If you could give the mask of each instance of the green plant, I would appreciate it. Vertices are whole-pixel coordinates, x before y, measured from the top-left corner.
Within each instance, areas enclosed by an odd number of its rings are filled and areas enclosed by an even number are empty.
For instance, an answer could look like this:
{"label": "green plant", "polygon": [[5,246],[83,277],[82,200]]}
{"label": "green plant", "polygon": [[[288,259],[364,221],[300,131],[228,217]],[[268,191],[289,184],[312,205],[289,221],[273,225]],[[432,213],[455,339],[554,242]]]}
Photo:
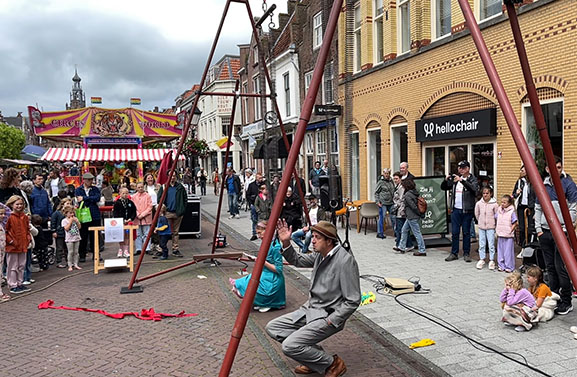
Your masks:
{"label": "green plant", "polygon": [[188,157],[197,156],[203,158],[208,156],[210,149],[207,143],[204,139],[189,138],[185,142],[183,148],[183,154]]}

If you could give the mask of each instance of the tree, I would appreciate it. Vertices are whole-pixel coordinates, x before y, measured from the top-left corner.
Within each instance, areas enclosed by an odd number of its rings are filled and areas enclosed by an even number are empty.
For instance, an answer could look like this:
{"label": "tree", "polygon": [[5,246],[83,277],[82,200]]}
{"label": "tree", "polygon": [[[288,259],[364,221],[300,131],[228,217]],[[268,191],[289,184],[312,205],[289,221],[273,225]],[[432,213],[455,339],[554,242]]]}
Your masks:
{"label": "tree", "polygon": [[26,139],[24,133],[20,130],[16,128],[0,122],[0,158],[19,159],[21,155],[21,152],[25,145]]}

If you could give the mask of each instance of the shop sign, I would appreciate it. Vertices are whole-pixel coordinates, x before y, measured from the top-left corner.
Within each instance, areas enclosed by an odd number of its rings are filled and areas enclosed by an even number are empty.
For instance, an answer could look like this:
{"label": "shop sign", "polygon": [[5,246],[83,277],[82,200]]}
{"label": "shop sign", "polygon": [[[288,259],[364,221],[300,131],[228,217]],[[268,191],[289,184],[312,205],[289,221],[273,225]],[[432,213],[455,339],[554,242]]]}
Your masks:
{"label": "shop sign", "polygon": [[482,110],[446,116],[442,117],[425,119],[416,121],[416,142],[422,142],[479,137],[492,136],[496,135],[496,108]]}
{"label": "shop sign", "polygon": [[133,144],[139,145],[142,139],[138,138],[102,138],[88,137],[84,139],[87,145],[108,145],[115,144],[128,145],[126,144],[135,145]]}
{"label": "shop sign", "polygon": [[342,115],[342,106],[340,105],[328,104],[330,105],[315,105],[314,108],[314,114],[317,115],[334,116],[338,116]]}
{"label": "shop sign", "polygon": [[442,175],[437,177],[417,177],[414,179],[418,193],[427,201],[427,211],[421,219],[421,231],[423,235],[438,234],[448,234],[447,213],[447,202],[446,191],[441,189],[441,185],[445,178]]}

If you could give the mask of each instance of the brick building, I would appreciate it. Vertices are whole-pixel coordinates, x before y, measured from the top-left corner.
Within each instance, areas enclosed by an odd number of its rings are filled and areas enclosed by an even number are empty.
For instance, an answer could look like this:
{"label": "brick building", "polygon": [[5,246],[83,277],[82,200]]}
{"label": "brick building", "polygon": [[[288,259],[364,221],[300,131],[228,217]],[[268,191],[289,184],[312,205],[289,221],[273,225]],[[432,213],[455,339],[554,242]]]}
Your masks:
{"label": "brick building", "polygon": [[[381,0],[359,0],[350,8],[343,7],[339,24],[339,100],[346,104],[340,134],[345,136],[340,140],[345,192],[353,198],[373,199],[376,180],[382,168],[387,166],[397,171],[400,162],[408,160],[412,174],[426,176],[456,173],[456,164],[464,159],[471,161],[472,171],[483,182],[495,186],[496,195],[510,193],[517,178],[521,161],[482,64],[456,0],[401,0],[385,3]],[[573,67],[576,48],[577,8],[573,1],[555,0],[527,0],[518,9],[520,25],[555,153],[562,157],[567,171],[576,175],[577,151],[571,148],[577,138],[572,122],[577,116],[577,86],[570,83],[576,79]],[[540,167],[544,164],[509,23],[500,0],[470,0],[485,40],[521,126]]]}

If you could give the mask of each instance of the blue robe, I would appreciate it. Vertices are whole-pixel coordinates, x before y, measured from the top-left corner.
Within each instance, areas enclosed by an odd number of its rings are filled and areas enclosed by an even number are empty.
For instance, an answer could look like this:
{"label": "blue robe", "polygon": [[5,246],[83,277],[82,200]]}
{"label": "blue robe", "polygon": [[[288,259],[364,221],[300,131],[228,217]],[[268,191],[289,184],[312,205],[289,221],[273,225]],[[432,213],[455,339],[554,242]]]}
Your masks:
{"label": "blue robe", "polygon": [[[285,282],[283,272],[283,258],[281,254],[281,244],[275,239],[269,249],[267,256],[266,261],[274,265],[276,269],[276,273],[263,266],[263,268],[254,301],[254,306],[276,308],[281,308],[285,306],[286,302]],[[235,286],[240,295],[244,297],[252,273],[235,281]]]}

